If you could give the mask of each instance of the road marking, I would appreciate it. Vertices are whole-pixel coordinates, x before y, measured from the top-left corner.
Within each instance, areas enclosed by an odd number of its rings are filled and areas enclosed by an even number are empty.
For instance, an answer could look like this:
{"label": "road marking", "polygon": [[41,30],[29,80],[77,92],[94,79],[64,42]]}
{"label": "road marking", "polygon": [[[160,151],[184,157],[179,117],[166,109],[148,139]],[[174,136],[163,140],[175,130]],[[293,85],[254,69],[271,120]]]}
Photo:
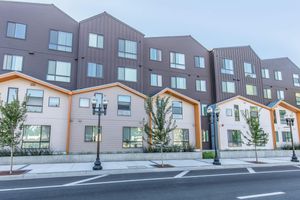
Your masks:
{"label": "road marking", "polygon": [[[163,177],[161,178],[157,178],[137,179],[125,180],[113,181],[99,182],[85,183],[87,182],[71,185],[60,185],[40,186],[32,187],[16,188],[0,189],[0,192],[14,191],[29,190],[45,189],[52,188],[61,188],[68,187],[85,186],[94,185],[113,184],[120,183],[139,182],[149,181],[166,180],[173,180],[176,178],[172,177]],[[190,176],[184,176],[180,178],[182,179],[201,178],[209,177],[226,176],[248,175],[268,174],[273,173],[281,173],[296,172],[300,172],[299,168],[298,170],[269,171],[259,172],[254,173],[256,174],[251,174],[248,172],[235,173],[223,174],[200,175]]]}
{"label": "road marking", "polygon": [[295,167],[300,168],[300,165],[295,165]]}
{"label": "road marking", "polygon": [[86,182],[94,180],[100,178],[107,176],[108,176],[108,174],[104,174],[102,175],[101,175],[85,179],[78,181],[73,182],[63,185],[66,186],[70,186],[75,185]]}
{"label": "road marking", "polygon": [[247,168],[248,172],[252,174],[252,173],[256,173],[253,168],[249,168],[251,167]]}
{"label": "road marking", "polygon": [[190,170],[185,170],[187,171],[183,171],[175,176],[173,177],[176,178],[180,178],[186,175],[189,171]]}
{"label": "road marking", "polygon": [[286,193],[284,192],[274,192],[272,193],[268,193],[260,194],[245,196],[237,197],[237,199],[248,199],[255,198],[264,197],[271,196],[282,195]]}

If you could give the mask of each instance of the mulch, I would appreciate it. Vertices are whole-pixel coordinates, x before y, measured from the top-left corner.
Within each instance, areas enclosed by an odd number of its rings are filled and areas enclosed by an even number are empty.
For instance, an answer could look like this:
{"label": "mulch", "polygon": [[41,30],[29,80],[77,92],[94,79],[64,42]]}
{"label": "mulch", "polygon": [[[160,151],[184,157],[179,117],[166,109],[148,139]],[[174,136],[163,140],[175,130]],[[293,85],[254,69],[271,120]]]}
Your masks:
{"label": "mulch", "polygon": [[255,164],[268,164],[265,162],[257,161],[259,162],[253,161],[245,161],[247,162]]}
{"label": "mulch", "polygon": [[155,165],[151,165],[158,168],[173,168],[174,166],[168,164],[164,164],[164,166],[161,165],[161,164],[157,164]]}
{"label": "mulch", "polygon": [[14,170],[12,174],[11,175],[9,171],[0,171],[0,176],[15,175],[19,175],[24,174],[30,171],[28,170]]}

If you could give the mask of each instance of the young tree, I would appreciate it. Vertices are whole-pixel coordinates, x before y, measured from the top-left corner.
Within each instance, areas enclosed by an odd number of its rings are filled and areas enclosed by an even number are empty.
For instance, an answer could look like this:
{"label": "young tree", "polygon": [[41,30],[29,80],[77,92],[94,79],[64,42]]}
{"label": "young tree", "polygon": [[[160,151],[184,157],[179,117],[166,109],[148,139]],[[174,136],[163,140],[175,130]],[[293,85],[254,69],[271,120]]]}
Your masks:
{"label": "young tree", "polygon": [[24,122],[26,118],[26,105],[25,101],[21,103],[17,100],[15,100],[10,103],[7,103],[3,105],[0,105],[0,114],[1,112],[0,119],[0,146],[5,147],[7,147],[6,146],[10,148],[11,155],[10,162],[10,174],[12,174],[13,162],[13,156],[15,147],[20,143],[21,137],[21,132]]}
{"label": "young tree", "polygon": [[260,123],[260,116],[259,111],[253,111],[249,112],[249,110],[245,110],[245,112],[242,112],[242,114],[244,118],[245,119],[249,129],[249,131],[247,131],[245,135],[243,132],[243,136],[246,141],[246,145],[250,146],[254,146],[255,153],[256,163],[258,163],[258,158],[257,147],[266,145],[269,139],[268,134],[261,128]]}
{"label": "young tree", "polygon": [[150,119],[149,119],[148,123],[144,124],[144,130],[146,134],[147,138],[146,139],[149,145],[160,148],[161,158],[161,167],[164,167],[163,151],[164,147],[168,145],[170,141],[170,137],[169,135],[172,131],[176,129],[176,122],[172,117],[172,108],[169,104],[169,101],[170,97],[166,97],[160,98],[158,95],[155,99],[148,97],[145,104],[145,108],[146,112]]}

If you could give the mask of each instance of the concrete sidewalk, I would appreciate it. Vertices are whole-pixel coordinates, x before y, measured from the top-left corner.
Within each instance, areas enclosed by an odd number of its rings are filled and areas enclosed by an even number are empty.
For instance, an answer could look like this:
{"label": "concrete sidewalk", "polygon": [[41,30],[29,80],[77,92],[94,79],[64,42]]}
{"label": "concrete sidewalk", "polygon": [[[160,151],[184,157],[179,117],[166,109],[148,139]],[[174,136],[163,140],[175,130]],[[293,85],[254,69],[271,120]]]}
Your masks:
{"label": "concrete sidewalk", "polygon": [[[67,163],[45,164],[16,165],[15,165],[13,170],[29,170],[26,174],[21,175],[9,176],[0,176],[0,180],[7,180],[10,178],[24,178],[47,177],[73,176],[88,175],[103,174],[126,173],[149,172],[168,171],[202,169],[230,168],[245,167],[271,166],[284,165],[296,165],[300,164],[291,162],[289,157],[276,157],[272,158],[259,158],[259,161],[265,164],[257,164],[251,163],[256,160],[253,158],[229,159],[221,159],[222,166],[216,166],[212,164],[213,160],[212,159],[186,160],[165,160],[164,163],[173,166],[172,168],[157,168],[153,165],[157,164],[161,164],[159,160],[140,161],[129,161],[107,162],[102,162],[103,170],[99,171],[92,171],[93,164],[92,162],[88,163]],[[0,165],[0,171],[9,171],[9,165]]]}

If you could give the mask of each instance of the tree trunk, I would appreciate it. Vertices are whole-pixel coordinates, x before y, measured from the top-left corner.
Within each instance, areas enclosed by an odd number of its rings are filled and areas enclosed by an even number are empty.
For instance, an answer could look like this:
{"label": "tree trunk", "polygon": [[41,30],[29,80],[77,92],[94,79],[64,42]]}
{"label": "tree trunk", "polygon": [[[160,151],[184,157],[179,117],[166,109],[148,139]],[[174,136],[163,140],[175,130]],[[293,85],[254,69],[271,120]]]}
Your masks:
{"label": "tree trunk", "polygon": [[160,149],[161,153],[161,166],[163,169],[164,165],[163,154],[163,146],[162,144]]}
{"label": "tree trunk", "polygon": [[258,163],[258,160],[257,147],[255,143],[254,148],[255,146],[255,151],[256,163]]}
{"label": "tree trunk", "polygon": [[14,146],[15,145],[11,144],[11,151],[10,164],[10,176],[13,172],[13,160]]}

